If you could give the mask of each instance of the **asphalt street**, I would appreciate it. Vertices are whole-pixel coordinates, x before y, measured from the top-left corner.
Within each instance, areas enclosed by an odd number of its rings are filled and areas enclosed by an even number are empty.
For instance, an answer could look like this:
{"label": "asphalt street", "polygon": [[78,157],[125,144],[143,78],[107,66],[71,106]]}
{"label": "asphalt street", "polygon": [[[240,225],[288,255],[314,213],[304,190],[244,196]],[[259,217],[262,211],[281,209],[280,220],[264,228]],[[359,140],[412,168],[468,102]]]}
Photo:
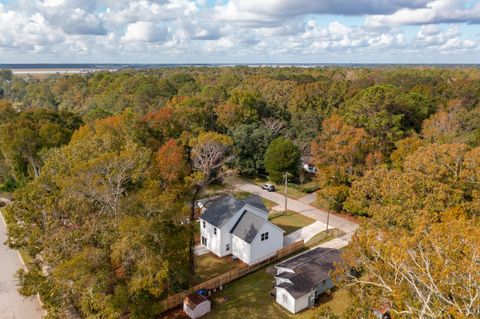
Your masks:
{"label": "asphalt street", "polygon": [[44,313],[41,307],[39,301],[36,297],[26,298],[23,297],[19,294],[15,274],[19,269],[23,267],[18,251],[12,250],[5,245],[5,241],[7,240],[6,231],[6,225],[0,213],[0,319],[41,319]]}

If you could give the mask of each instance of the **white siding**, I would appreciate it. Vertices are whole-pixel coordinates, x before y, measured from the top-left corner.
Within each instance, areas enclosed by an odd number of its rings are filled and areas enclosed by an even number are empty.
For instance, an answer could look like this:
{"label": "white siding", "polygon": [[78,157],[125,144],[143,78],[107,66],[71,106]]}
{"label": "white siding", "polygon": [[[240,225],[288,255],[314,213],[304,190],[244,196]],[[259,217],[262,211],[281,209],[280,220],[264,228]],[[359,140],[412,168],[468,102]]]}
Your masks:
{"label": "white siding", "polygon": [[[275,226],[268,222],[264,223],[257,235],[250,245],[251,245],[251,254],[250,258],[252,264],[267,258],[283,247],[283,231]],[[268,232],[268,239],[261,242],[261,234]]]}
{"label": "white siding", "polygon": [[[217,233],[215,236],[214,231],[215,227],[207,222],[205,222],[206,227],[204,229],[204,220],[200,219],[200,233],[201,237],[205,237],[207,240],[207,244],[205,247],[209,249],[211,251],[218,256],[222,256],[221,245],[221,237],[222,233],[220,229],[217,228]],[[202,246],[203,244],[202,239],[200,239]]]}
{"label": "white siding", "polygon": [[[233,254],[232,245],[233,247],[233,242],[232,235],[230,232],[233,227],[241,215],[241,212],[239,211],[222,227],[221,232],[221,242],[219,247],[220,249],[219,253],[220,252],[219,256],[223,257],[228,255]],[[230,243],[230,249],[228,252],[226,249],[226,245]]]}
{"label": "white siding", "polygon": [[[205,221],[207,227],[203,227],[204,220],[200,218],[200,235],[208,240],[206,247],[216,255],[222,257],[232,254],[236,256],[245,263],[250,264],[260,261],[273,254],[279,249],[283,247],[283,231],[268,222],[264,224],[254,240],[249,244],[231,234],[230,231],[241,216],[246,207],[248,211],[266,220],[269,216],[264,212],[250,205],[246,205],[236,213],[221,229],[217,227],[217,235],[214,234],[214,226]],[[263,232],[269,232],[269,239],[262,242],[260,236]],[[227,252],[227,245],[231,247]]]}
{"label": "white siding", "polygon": [[309,293],[297,299],[295,299],[295,303],[294,312],[292,313],[297,313],[309,307],[309,302],[308,304],[310,293]]}
{"label": "white siding", "polygon": [[251,264],[251,246],[247,243],[241,239],[234,235],[232,235],[232,254],[237,257],[245,263],[250,264]]}
{"label": "white siding", "polygon": [[308,304],[309,298],[310,293],[305,294],[305,295],[295,299],[283,288],[278,288],[277,286],[276,291],[276,302],[285,308],[289,311],[294,314],[299,312],[307,308],[308,308]]}
{"label": "white siding", "polygon": [[295,313],[295,301],[291,295],[283,288],[278,288],[277,286],[276,291],[276,302],[285,308],[292,313]]}
{"label": "white siding", "polygon": [[210,312],[211,308],[211,302],[207,300],[201,303],[194,308],[196,309],[191,309],[185,302],[183,305],[183,309],[186,314],[192,319],[199,318]]}

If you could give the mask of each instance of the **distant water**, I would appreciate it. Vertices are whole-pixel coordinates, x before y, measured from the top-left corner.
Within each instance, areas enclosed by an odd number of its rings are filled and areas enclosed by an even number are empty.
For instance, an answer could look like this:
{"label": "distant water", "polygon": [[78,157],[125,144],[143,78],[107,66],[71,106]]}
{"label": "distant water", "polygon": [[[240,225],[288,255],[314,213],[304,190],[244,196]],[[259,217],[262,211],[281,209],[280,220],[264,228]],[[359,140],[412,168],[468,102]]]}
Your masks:
{"label": "distant water", "polygon": [[160,68],[191,67],[233,67],[237,66],[260,67],[303,67],[307,68],[322,67],[376,67],[380,68],[385,67],[438,67],[451,68],[472,67],[479,68],[480,64],[382,64],[342,63],[235,63],[203,64],[198,64],[0,64],[0,69],[29,70],[66,70],[70,69],[93,70],[115,70],[129,68],[141,69]]}

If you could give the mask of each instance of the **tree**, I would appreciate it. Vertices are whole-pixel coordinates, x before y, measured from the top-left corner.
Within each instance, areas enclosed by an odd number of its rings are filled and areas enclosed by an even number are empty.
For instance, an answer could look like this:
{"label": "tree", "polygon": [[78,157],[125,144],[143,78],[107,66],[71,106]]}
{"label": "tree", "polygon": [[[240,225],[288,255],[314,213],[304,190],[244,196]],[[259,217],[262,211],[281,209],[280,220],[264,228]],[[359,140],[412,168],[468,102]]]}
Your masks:
{"label": "tree", "polygon": [[365,167],[367,155],[372,151],[374,146],[371,142],[371,137],[367,134],[363,128],[356,128],[345,123],[341,117],[337,115],[333,115],[328,119],[324,120],[322,126],[322,131],[312,143],[311,150],[313,161],[319,170],[318,178],[321,183],[325,185],[334,184],[334,185],[343,184],[349,185],[357,177],[361,175]]}
{"label": "tree", "polygon": [[398,105],[396,98],[399,93],[398,89],[390,85],[385,86],[377,86],[371,87],[362,91],[345,103],[341,112],[345,119],[347,124],[363,128],[372,136],[377,139],[381,150],[386,154],[393,148],[394,142],[401,138],[403,134],[402,128],[403,114],[398,111]]}
{"label": "tree", "polygon": [[194,246],[194,230],[193,223],[195,216],[195,208],[196,202],[200,193],[203,189],[214,181],[222,177],[224,170],[226,164],[230,162],[233,158],[230,154],[233,142],[229,136],[213,132],[201,132],[198,137],[194,138],[190,141],[192,168],[196,171],[191,178],[193,190],[193,195],[191,200],[190,213],[190,219],[191,231],[189,251],[189,257],[191,273],[195,273]]}
{"label": "tree", "polygon": [[300,165],[300,151],[296,145],[291,140],[281,137],[272,140],[266,151],[264,158],[265,168],[271,180],[277,183],[281,183],[283,179],[283,175],[287,173],[293,176],[297,176]]}
{"label": "tree", "polygon": [[0,69],[0,82],[11,81],[13,78],[13,72],[11,70],[7,69]]}
{"label": "tree", "polygon": [[346,271],[351,268],[365,271],[361,277],[354,276],[348,271],[344,272],[346,283],[355,299],[355,303],[362,309],[369,309],[385,299],[392,303],[392,314],[397,318],[473,318],[480,316],[480,301],[477,297],[480,293],[480,268],[478,264],[478,257],[480,253],[480,225],[478,219],[471,219],[459,208],[455,208],[441,214],[440,220],[432,223],[429,217],[419,217],[411,230],[388,228],[379,228],[372,226],[367,222],[363,224],[344,254],[343,259]]}
{"label": "tree", "polygon": [[395,144],[396,148],[390,155],[391,162],[393,168],[401,169],[406,158],[413,153],[419,148],[425,144],[425,141],[420,138],[416,135],[411,136],[398,141]]}
{"label": "tree", "polygon": [[264,155],[268,146],[276,134],[272,133],[265,125],[252,124],[248,125],[239,125],[232,131],[231,135],[234,142],[233,148],[235,155],[235,163],[240,173],[251,175],[264,173],[265,168],[264,165]]}
{"label": "tree", "polygon": [[81,125],[81,120],[77,115],[67,112],[58,112],[42,110],[27,111],[19,113],[12,112],[12,108],[8,107],[0,114],[5,118],[6,122],[0,124],[0,149],[5,159],[5,163],[9,166],[11,176],[18,182],[23,182],[31,176],[38,177],[42,164],[41,154],[49,149],[66,144],[75,130]]}
{"label": "tree", "polygon": [[[94,126],[82,126],[67,145],[48,151],[44,161],[44,168],[38,177],[15,192],[15,203],[9,206],[6,218],[9,225],[9,244],[13,247],[21,247],[37,258],[31,266],[36,270],[20,275],[23,293],[31,295],[41,291],[44,304],[51,314],[63,319],[66,311],[73,309],[82,317],[118,318],[127,315],[133,318],[153,318],[160,314],[159,303],[166,295],[175,293],[185,288],[190,280],[188,258],[189,233],[187,226],[182,223],[188,213],[186,186],[181,177],[189,172],[173,170],[180,162],[183,152],[172,140],[161,147],[155,159],[151,150],[142,145],[138,127],[143,122],[127,113],[95,122]],[[172,171],[168,171],[168,165],[172,165]]]}

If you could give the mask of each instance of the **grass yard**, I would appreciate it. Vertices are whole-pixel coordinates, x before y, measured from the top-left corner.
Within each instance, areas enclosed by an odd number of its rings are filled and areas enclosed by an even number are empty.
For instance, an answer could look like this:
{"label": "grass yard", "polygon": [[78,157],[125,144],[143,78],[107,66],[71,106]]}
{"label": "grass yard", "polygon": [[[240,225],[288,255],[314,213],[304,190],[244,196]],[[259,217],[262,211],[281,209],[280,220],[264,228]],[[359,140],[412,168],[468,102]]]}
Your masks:
{"label": "grass yard", "polygon": [[209,253],[204,255],[196,257],[197,267],[196,265],[197,272],[195,280],[195,284],[199,284],[215,277],[223,274],[233,269],[238,267],[243,264],[241,261],[233,261],[229,256],[221,258],[216,256],[212,253]]}
{"label": "grass yard", "polygon": [[[350,297],[346,289],[333,289],[331,293],[325,293],[320,296],[317,302],[317,306],[326,306],[330,308],[334,314],[339,315],[344,314],[348,307],[350,303]],[[302,316],[303,313],[298,316],[298,319],[310,319],[310,316]]]}
{"label": "grass yard", "polygon": [[290,315],[278,305],[276,303],[274,297],[270,296],[270,292],[273,286],[273,276],[266,272],[265,267],[249,275],[239,279],[225,286],[223,290],[216,293],[212,296],[212,311],[203,318],[208,319],[220,318],[239,319],[274,318],[283,319],[290,318]]}
{"label": "grass yard", "polygon": [[269,219],[272,223],[276,225],[285,230],[285,236],[299,229],[312,224],[315,220],[300,214],[296,213],[292,211],[286,211],[288,212],[270,214]]}
{"label": "grass yard", "polygon": [[[212,302],[212,311],[203,318],[208,319],[220,318],[243,319],[259,319],[270,318],[285,319],[289,318],[298,319],[313,319],[317,308],[304,310],[298,314],[293,315],[276,303],[275,298],[269,294],[274,284],[273,275],[269,274],[264,268],[235,281],[225,286],[223,290],[213,294],[211,298]],[[339,315],[344,313],[349,303],[349,297],[345,289],[334,290],[329,294],[325,293],[320,298],[317,306],[324,305],[330,307],[333,312]]]}

